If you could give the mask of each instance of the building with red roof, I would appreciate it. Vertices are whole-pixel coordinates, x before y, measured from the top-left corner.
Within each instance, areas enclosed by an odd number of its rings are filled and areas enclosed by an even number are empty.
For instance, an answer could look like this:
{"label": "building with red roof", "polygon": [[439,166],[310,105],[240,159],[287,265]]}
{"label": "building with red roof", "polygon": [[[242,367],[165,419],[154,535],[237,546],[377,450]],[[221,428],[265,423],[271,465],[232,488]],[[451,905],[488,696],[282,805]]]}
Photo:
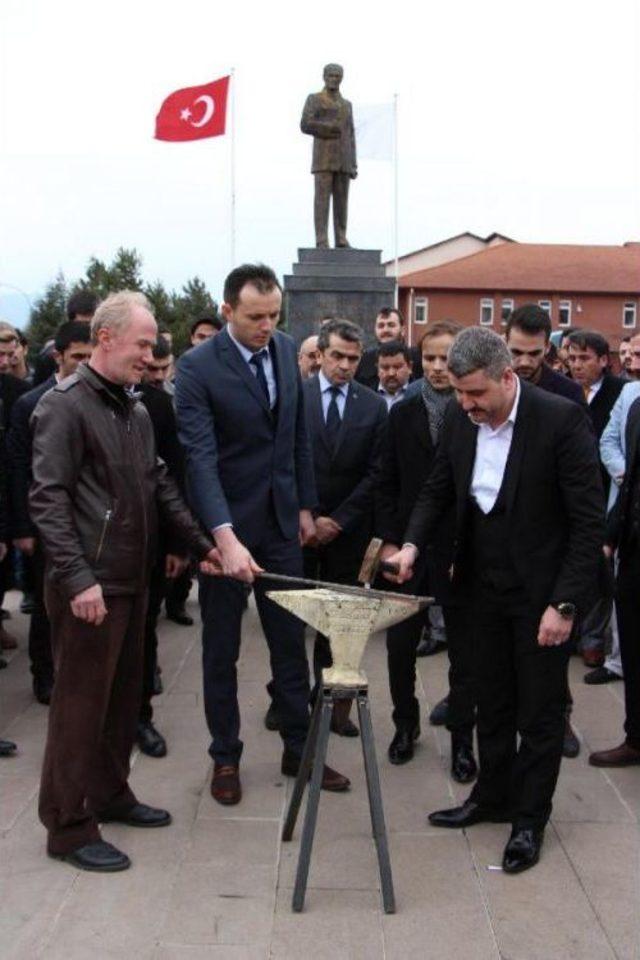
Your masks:
{"label": "building with red roof", "polygon": [[465,325],[485,325],[499,332],[505,324],[510,311],[525,303],[536,302],[549,311],[554,329],[572,326],[598,330],[606,336],[615,351],[622,338],[634,334],[637,326],[638,302],[640,295],[640,242],[628,242],[618,246],[519,243],[500,236],[501,242],[488,244],[477,252],[426,268],[409,272],[399,271],[399,306],[410,322],[410,342],[417,343],[427,323],[451,318]]}

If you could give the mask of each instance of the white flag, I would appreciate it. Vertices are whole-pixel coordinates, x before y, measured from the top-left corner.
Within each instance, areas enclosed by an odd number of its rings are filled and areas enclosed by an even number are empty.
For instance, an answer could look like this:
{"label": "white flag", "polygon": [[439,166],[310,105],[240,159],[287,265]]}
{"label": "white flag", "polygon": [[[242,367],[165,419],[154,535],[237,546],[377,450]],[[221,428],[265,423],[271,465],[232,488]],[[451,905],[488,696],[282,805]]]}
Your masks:
{"label": "white flag", "polygon": [[394,144],[394,107],[393,102],[369,105],[354,105],[354,121],[357,155],[358,159],[367,159],[389,161],[393,160]]}

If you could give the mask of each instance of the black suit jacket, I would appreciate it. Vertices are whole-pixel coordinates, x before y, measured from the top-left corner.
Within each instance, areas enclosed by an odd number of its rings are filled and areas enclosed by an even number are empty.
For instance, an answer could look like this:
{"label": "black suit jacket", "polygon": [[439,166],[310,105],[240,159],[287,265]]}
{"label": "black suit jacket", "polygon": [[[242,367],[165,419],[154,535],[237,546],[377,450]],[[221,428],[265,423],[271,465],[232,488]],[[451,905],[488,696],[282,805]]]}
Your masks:
{"label": "black suit jacket", "polygon": [[0,535],[0,542],[5,542],[8,537],[13,535],[12,510],[10,500],[10,478],[7,462],[8,458],[7,449],[7,435],[14,405],[21,396],[31,390],[31,385],[9,374],[0,374],[0,461],[3,465],[0,469],[0,527],[3,531]]}
{"label": "black suit jacket", "polygon": [[[376,500],[376,535],[386,542],[402,545],[404,533],[421,490],[435,463],[437,449],[432,442],[427,412],[420,392],[391,407],[383,435],[380,476]],[[449,603],[453,600],[448,573],[452,560],[455,520],[452,507],[442,516],[431,541],[423,552],[424,566],[419,565],[414,573],[415,581],[412,591],[422,591],[426,588],[422,579],[426,568],[429,592],[434,594],[440,603]]]}
{"label": "black suit jacket", "polygon": [[599,441],[608,422],[611,411],[626,381],[609,373],[605,373],[601,387],[589,405],[588,409],[598,441]]}
{"label": "black suit jacket", "polygon": [[[604,498],[593,437],[586,415],[577,404],[521,382],[521,394],[504,480],[507,517],[510,534],[510,559],[527,590],[531,605],[538,614],[551,602],[572,601],[584,612],[592,606],[604,536]],[[454,584],[466,592],[473,572],[469,546],[469,493],[476,451],[477,428],[457,404],[452,404],[447,412],[434,468],[423,487],[403,539],[422,548],[432,537],[442,513],[453,504],[455,509]]]}
{"label": "black suit jacket", "polygon": [[369,534],[371,528],[374,491],[378,482],[380,446],[387,410],[384,400],[366,387],[352,382],[349,387],[335,450],[331,451],[327,442],[319,378],[315,376],[304,381],[303,388],[308,431],[311,443],[318,503],[317,514],[331,517],[341,526],[344,533],[350,533],[363,526]]}
{"label": "black suit jacket", "polygon": [[559,396],[563,396],[579,404],[586,409],[587,406],[583,391],[577,383],[565,375],[554,370],[546,364],[543,364],[540,378],[536,385],[540,388]]}

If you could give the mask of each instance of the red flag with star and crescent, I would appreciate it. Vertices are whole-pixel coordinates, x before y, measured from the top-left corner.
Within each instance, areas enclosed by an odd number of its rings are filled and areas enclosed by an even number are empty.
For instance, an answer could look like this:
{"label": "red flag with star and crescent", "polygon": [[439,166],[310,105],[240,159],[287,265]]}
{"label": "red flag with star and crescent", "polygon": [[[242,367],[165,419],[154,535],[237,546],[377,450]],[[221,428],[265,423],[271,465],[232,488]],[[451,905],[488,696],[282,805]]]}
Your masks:
{"label": "red flag with star and crescent", "polygon": [[181,89],[170,94],[164,101],[156,118],[155,139],[167,141],[189,141],[218,136],[225,134],[227,99],[230,76],[226,76],[207,84]]}

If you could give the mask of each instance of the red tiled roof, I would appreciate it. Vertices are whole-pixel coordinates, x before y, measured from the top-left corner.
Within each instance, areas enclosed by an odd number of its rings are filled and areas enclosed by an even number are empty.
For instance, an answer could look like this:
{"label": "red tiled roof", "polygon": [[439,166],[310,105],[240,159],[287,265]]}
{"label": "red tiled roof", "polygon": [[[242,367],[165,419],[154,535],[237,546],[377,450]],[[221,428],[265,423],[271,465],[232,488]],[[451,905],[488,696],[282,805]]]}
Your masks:
{"label": "red tiled roof", "polygon": [[530,244],[512,242],[488,248],[466,257],[444,264],[402,276],[399,283],[402,288],[454,289],[504,291],[575,292],[640,294],[640,243],[631,243],[620,246],[605,246]]}

